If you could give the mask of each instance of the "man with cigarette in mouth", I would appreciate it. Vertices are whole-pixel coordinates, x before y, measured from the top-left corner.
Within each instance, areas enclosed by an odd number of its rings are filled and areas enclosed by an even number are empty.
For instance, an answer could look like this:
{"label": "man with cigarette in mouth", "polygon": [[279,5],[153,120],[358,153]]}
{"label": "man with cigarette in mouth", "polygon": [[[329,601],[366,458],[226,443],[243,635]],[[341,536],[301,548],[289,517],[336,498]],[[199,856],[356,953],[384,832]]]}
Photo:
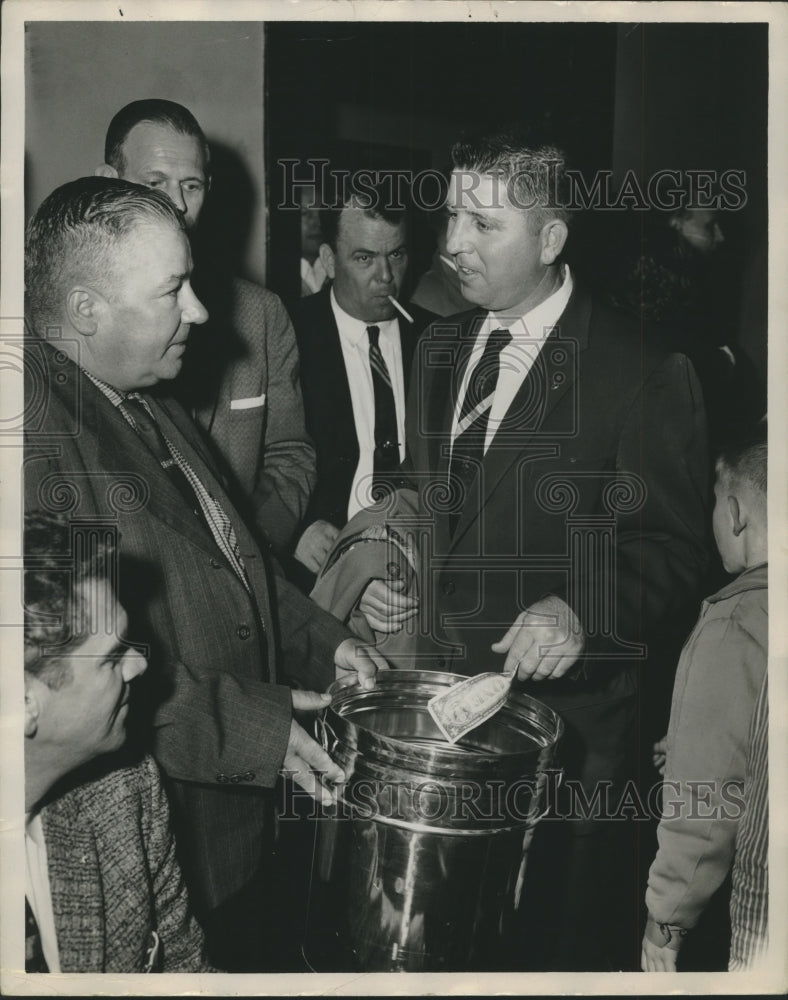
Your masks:
{"label": "man with cigarette in mouth", "polygon": [[417,306],[398,302],[408,267],[406,214],[402,206],[388,207],[380,190],[368,195],[353,195],[339,208],[325,209],[321,219],[324,239],[319,255],[332,284],[296,304],[292,314],[301,360],[301,376],[307,428],[317,451],[317,484],[310,501],[295,550],[296,574],[305,587],[310,585],[344,524],[358,511],[372,502],[372,488],[397,469],[405,453],[405,402],[416,339],[434,316]]}

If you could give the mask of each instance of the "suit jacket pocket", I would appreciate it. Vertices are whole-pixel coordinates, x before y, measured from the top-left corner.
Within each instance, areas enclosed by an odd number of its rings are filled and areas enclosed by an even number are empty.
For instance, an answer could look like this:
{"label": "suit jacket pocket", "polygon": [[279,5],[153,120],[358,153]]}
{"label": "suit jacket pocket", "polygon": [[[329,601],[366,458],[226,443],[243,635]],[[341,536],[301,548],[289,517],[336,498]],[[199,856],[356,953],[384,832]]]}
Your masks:
{"label": "suit jacket pocket", "polygon": [[266,399],[266,394],[264,393],[254,397],[235,398],[230,400],[230,410],[236,412],[246,412],[258,410],[264,407]]}

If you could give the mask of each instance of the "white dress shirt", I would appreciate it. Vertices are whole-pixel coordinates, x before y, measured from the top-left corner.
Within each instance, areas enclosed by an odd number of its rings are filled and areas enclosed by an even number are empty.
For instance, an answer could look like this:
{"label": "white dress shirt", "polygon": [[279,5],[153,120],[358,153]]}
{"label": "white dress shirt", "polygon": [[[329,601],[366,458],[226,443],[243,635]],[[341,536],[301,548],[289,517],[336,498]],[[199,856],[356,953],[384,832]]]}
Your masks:
{"label": "white dress shirt", "polygon": [[37,924],[41,940],[42,951],[50,973],[60,973],[59,957],[52,902],[48,871],[46,844],[40,814],[26,815],[25,824],[26,895]]}
{"label": "white dress shirt", "polygon": [[372,484],[375,445],[374,432],[375,421],[374,390],[369,360],[369,340],[366,327],[374,325],[380,329],[379,346],[390,375],[395,402],[400,461],[405,457],[405,402],[402,351],[398,318],[374,323],[366,323],[351,316],[338,305],[332,286],[330,294],[331,305],[337,325],[350,393],[360,456],[352,485],[347,515],[348,519],[360,510],[372,503],[370,492]]}
{"label": "white dress shirt", "polygon": [[500,370],[487,426],[484,449],[485,454],[496,432],[552,330],[560,318],[571,296],[573,281],[569,267],[564,265],[562,285],[541,303],[523,315],[519,316],[490,312],[482,324],[471,352],[468,364],[463,376],[452,422],[451,437],[452,447],[458,434],[459,416],[467,390],[471,374],[479,362],[491,332],[506,327],[512,335],[512,341],[500,351]]}

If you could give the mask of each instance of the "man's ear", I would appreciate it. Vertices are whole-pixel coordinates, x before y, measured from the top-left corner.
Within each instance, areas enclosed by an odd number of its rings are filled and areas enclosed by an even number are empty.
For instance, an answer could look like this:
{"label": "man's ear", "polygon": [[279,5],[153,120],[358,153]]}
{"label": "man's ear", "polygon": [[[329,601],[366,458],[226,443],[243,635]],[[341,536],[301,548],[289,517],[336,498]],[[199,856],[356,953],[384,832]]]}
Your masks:
{"label": "man's ear", "polygon": [[335,256],[333,250],[327,243],[322,243],[319,249],[319,256],[322,264],[326,272],[330,279],[334,280],[335,276]]}
{"label": "man's ear", "polygon": [[93,336],[97,331],[103,299],[98,293],[88,287],[76,286],[70,290],[66,298],[66,310],[68,319],[72,327],[85,336]]}
{"label": "man's ear", "polygon": [[568,227],[564,221],[557,219],[553,219],[544,225],[541,231],[541,263],[545,265],[553,264],[562,252],[568,236]]}
{"label": "man's ear", "polygon": [[116,169],[107,163],[103,163],[95,168],[93,175],[108,178],[113,178],[117,179],[119,175]]}
{"label": "man's ear", "polygon": [[33,738],[37,733],[42,707],[39,689],[41,682],[25,671],[24,677],[25,681],[25,702],[24,735],[28,738]]}
{"label": "man's ear", "polygon": [[738,537],[747,525],[746,513],[741,507],[738,498],[734,496],[728,496],[728,502],[734,536]]}

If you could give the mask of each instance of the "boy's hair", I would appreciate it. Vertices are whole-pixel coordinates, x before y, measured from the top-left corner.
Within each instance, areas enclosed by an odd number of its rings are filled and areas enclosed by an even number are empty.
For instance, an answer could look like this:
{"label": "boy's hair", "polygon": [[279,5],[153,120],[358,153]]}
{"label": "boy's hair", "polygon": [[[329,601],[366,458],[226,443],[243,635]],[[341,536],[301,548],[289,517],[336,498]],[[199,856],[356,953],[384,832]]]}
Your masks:
{"label": "boy's hair", "polygon": [[200,144],[203,153],[206,172],[210,164],[210,149],[205,135],[196,119],[188,109],[178,103],[162,99],[144,99],[129,103],[114,116],[108,128],[105,141],[104,161],[122,174],[126,167],[123,150],[126,139],[133,128],[143,122],[167,127],[178,133],[196,138]]}
{"label": "boy's hair", "polygon": [[718,472],[725,475],[727,483],[733,488],[746,488],[765,503],[767,492],[767,423],[764,419],[754,425],[749,425],[733,433],[719,450],[716,463]]}
{"label": "boy's hair", "polygon": [[93,580],[109,582],[110,563],[115,552],[115,531],[105,526],[99,531],[73,529],[66,515],[34,511],[25,514],[23,591],[24,619],[24,669],[37,677],[55,691],[71,681],[71,670],[64,662],[64,656],[86,639],[86,585]]}

